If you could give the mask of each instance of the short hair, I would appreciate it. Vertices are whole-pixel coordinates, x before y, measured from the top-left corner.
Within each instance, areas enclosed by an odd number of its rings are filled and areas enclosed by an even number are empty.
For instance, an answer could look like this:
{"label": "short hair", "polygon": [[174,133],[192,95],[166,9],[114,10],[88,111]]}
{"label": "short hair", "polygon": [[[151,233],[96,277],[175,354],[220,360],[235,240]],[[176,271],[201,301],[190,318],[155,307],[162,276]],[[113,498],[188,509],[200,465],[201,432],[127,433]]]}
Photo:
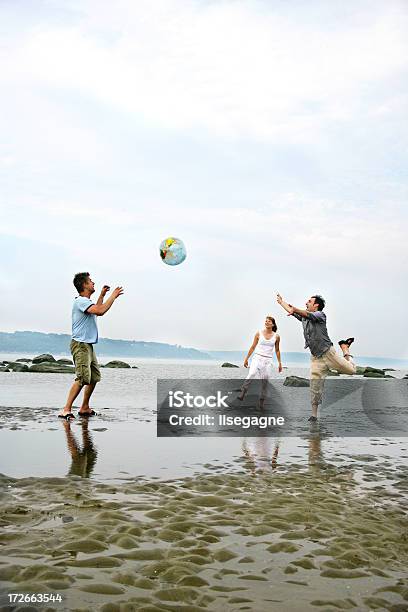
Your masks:
{"label": "short hair", "polygon": [[316,301],[314,302],[318,304],[318,310],[321,311],[324,309],[325,305],[325,299],[320,295],[313,295],[315,296],[310,296]]}
{"label": "short hair", "polygon": [[275,333],[277,330],[277,325],[275,319],[271,315],[267,315],[266,318],[272,321],[272,328]]}
{"label": "short hair", "polygon": [[83,291],[83,286],[90,276],[89,272],[81,272],[74,275],[73,283],[79,294]]}

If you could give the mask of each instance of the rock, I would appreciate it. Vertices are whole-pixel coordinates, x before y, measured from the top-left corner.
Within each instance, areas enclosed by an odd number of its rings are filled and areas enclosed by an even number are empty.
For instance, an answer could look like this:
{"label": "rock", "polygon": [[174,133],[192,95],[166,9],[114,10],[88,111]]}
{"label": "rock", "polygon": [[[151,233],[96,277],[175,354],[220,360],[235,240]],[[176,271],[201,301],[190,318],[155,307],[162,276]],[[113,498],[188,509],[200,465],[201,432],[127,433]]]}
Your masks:
{"label": "rock", "polygon": [[139,369],[138,366],[132,366],[132,369]]}
{"label": "rock", "polygon": [[62,522],[64,523],[68,523],[74,521],[74,517],[73,517],[69,515],[63,515],[62,518]]}
{"label": "rock", "polygon": [[391,371],[392,369],[382,369],[376,368],[369,366],[362,367],[357,365],[356,374],[365,376],[368,373],[378,374],[378,376],[366,376],[369,377],[382,377],[386,374],[384,373],[388,370]]}
{"label": "rock", "polygon": [[222,367],[234,368],[238,368],[240,367],[236,365],[228,362],[224,362],[221,366]]}
{"label": "rock", "polygon": [[34,357],[32,361],[34,365],[35,364],[38,364],[46,362],[48,363],[52,362],[56,362],[55,358],[50,354],[41,354],[41,355]]}
{"label": "rock", "polygon": [[327,374],[327,376],[340,376],[339,372],[338,372],[334,370],[330,370]]}
{"label": "rock", "polygon": [[301,377],[295,376],[287,376],[283,384],[284,386],[297,387],[310,387],[310,381],[307,379]]}
{"label": "rock", "polygon": [[28,366],[25,364],[16,362],[12,362],[7,365],[8,369],[14,372],[19,372],[28,371]]}
{"label": "rock", "polygon": [[70,359],[66,358],[62,358],[57,360],[57,363],[67,365],[73,365],[73,361]]}
{"label": "rock", "polygon": [[0,366],[0,372],[7,372],[9,371],[8,367],[4,366]]}
{"label": "rock", "polygon": [[27,363],[31,363],[31,359],[25,358],[20,358],[16,360],[16,362]]}
{"label": "rock", "polygon": [[384,372],[389,371],[396,371],[396,369],[392,368],[383,368]]}
{"label": "rock", "polygon": [[75,373],[75,368],[71,366],[66,365],[57,363],[58,362],[50,363],[45,362],[36,364],[35,364],[28,368],[28,372],[35,372],[40,373],[38,372],[49,373]]}
{"label": "rock", "polygon": [[128,368],[132,367],[127,363],[119,360],[114,360],[109,362],[103,367],[112,368]]}
{"label": "rock", "polygon": [[363,377],[374,378],[385,378],[385,376],[383,372],[367,371],[363,374]]}
{"label": "rock", "polygon": [[384,370],[382,369],[375,368],[370,366],[366,366],[365,371],[365,373],[375,373],[384,376]]}

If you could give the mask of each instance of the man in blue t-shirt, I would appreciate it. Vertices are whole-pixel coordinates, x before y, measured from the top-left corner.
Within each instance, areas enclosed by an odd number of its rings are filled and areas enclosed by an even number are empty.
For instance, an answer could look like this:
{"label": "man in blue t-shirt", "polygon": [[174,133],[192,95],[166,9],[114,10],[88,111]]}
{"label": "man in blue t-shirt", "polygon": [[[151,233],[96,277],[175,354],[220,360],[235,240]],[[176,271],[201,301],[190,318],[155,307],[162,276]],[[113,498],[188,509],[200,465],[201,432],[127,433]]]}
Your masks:
{"label": "man in blue t-shirt", "polygon": [[95,291],[95,286],[88,272],[75,274],[73,282],[79,294],[74,301],[72,309],[72,338],[70,346],[71,352],[75,366],[76,378],[69,392],[66,404],[58,416],[65,419],[75,418],[72,412],[72,405],[84,386],[83,402],[77,415],[86,417],[96,415],[89,405],[89,401],[97,382],[101,379],[100,372],[93,345],[98,342],[97,316],[103,316],[111,307],[113,303],[123,292],[123,287],[117,287],[105,303],[104,298],[110,289],[109,285],[104,285],[96,304],[89,298]]}

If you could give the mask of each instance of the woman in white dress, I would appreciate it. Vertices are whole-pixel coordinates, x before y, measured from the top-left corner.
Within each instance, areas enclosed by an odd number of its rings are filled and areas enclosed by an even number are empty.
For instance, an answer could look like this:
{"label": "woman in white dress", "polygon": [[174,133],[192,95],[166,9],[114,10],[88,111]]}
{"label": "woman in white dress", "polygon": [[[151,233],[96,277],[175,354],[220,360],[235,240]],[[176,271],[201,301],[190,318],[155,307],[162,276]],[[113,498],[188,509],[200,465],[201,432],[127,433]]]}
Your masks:
{"label": "woman in white dress", "polygon": [[276,353],[278,364],[278,371],[282,372],[282,367],[280,351],[280,337],[277,333],[277,326],[275,320],[272,316],[267,316],[265,320],[265,328],[256,333],[252,344],[244,361],[244,367],[248,368],[248,361],[251,355],[254,353],[246,380],[243,385],[238,399],[242,401],[247,393],[250,384],[253,379],[262,379],[262,391],[260,401],[262,406],[264,402],[266,386],[268,381],[273,378],[273,354]]}

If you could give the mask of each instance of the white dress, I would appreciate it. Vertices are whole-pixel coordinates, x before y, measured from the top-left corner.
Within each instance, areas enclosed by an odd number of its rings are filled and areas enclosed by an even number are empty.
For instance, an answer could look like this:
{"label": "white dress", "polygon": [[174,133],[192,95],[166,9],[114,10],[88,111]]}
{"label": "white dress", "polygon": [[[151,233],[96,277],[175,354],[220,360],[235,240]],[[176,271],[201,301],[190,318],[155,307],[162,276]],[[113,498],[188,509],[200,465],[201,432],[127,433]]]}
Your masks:
{"label": "white dress", "polygon": [[273,357],[275,350],[275,343],[278,335],[274,332],[269,340],[265,338],[262,330],[259,330],[259,340],[254,353],[246,380],[242,387],[243,391],[247,391],[252,379],[260,379],[263,381],[261,398],[263,398],[265,393],[267,381],[273,379]]}

